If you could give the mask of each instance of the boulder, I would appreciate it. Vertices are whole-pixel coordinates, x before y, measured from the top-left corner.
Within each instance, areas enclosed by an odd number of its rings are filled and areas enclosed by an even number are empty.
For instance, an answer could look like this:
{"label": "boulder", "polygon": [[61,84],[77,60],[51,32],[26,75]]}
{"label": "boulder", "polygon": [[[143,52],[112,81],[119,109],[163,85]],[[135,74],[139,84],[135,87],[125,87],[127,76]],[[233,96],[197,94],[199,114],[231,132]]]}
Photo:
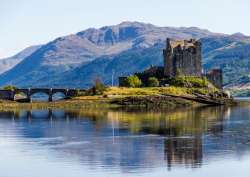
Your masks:
{"label": "boulder", "polygon": [[217,96],[217,94],[209,93],[209,96],[212,98],[216,98]]}
{"label": "boulder", "polygon": [[187,81],[185,85],[186,88],[192,88],[193,86],[193,84],[191,82]]}
{"label": "boulder", "polygon": [[231,95],[229,91],[222,89],[220,91],[223,97],[225,97],[229,99],[231,98]]}
{"label": "boulder", "polygon": [[105,95],[103,96],[98,97],[100,98],[109,98],[121,96],[122,95]]}
{"label": "boulder", "polygon": [[215,90],[214,89],[211,84],[208,84],[205,89],[211,91]]}

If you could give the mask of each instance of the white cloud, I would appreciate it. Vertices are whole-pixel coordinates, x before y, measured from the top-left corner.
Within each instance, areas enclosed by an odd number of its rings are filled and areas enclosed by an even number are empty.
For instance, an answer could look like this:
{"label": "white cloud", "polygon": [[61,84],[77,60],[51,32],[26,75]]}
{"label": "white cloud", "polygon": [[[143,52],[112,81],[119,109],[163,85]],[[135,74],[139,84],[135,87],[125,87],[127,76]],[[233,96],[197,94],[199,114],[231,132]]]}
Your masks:
{"label": "white cloud", "polygon": [[26,48],[31,46],[35,44],[25,43],[19,43],[9,46],[7,46],[3,48],[0,47],[0,51],[1,55],[0,54],[0,59],[5,58],[7,58],[13,56]]}
{"label": "white cloud", "polygon": [[16,45],[19,47],[24,48],[26,48],[32,46],[32,44],[26,43],[21,43]]}

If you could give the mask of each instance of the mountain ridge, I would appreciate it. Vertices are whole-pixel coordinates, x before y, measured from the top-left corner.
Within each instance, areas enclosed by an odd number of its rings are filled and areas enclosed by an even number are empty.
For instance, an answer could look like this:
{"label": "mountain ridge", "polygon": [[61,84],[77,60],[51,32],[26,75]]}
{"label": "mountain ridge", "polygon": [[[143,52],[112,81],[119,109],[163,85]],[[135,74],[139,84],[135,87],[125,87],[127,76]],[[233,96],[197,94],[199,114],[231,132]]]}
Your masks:
{"label": "mountain ridge", "polygon": [[112,55],[130,51],[139,51],[151,47],[156,43],[161,43],[165,41],[166,37],[169,37],[173,40],[181,40],[193,38],[200,38],[205,36],[222,35],[224,34],[215,33],[195,27],[186,28],[184,27],[177,28],[171,27],[160,27],[150,24],[135,22],[124,22],[118,25],[106,26],[99,29],[90,28],[71,35],[60,37],[44,45],[10,70],[0,75],[0,85],[2,86],[10,84],[17,85],[21,87],[41,78],[50,75],[66,71],[76,67],[86,62],[89,62],[99,57]]}
{"label": "mountain ridge", "polygon": [[35,51],[43,45],[33,45],[35,46],[31,46],[26,48],[20,52],[15,55],[14,56],[2,59],[0,59],[0,74],[1,74],[11,69],[19,63],[25,58],[30,55]]}
{"label": "mountain ridge", "polygon": [[[151,63],[155,66],[163,66],[163,55],[162,51],[165,47],[165,43],[159,43],[154,46],[138,51],[131,51],[107,57],[100,57],[93,61],[77,67],[74,69],[58,74],[44,77],[26,86],[36,85],[40,87],[66,87],[87,88],[91,86],[94,77],[100,77],[105,85],[111,85],[111,77],[112,69],[115,69],[114,81],[114,85],[118,85],[118,76],[127,76],[132,75],[136,72],[143,72],[148,67],[150,67]],[[230,86],[233,82],[237,82],[237,77],[238,78],[250,73],[250,52],[246,53],[250,50],[250,37],[240,36],[211,36],[199,39],[202,43],[203,49],[202,53],[203,57],[203,62],[204,72],[208,73],[210,69],[222,68],[223,70],[224,86]],[[238,76],[234,78],[235,74]]]}

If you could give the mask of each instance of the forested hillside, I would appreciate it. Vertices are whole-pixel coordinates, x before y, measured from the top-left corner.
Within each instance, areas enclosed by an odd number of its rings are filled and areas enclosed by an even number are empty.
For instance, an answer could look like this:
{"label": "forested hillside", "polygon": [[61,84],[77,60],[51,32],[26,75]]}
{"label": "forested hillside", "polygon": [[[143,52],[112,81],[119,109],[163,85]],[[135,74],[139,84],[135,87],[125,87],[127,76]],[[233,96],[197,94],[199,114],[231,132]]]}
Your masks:
{"label": "forested hillside", "polygon": [[203,45],[203,65],[205,72],[209,72],[210,68],[223,68],[223,80],[224,86],[226,86],[239,83],[242,76],[248,76],[250,73],[250,37],[246,36],[240,36],[233,35],[229,36],[216,36],[212,37],[202,38],[201,41]]}

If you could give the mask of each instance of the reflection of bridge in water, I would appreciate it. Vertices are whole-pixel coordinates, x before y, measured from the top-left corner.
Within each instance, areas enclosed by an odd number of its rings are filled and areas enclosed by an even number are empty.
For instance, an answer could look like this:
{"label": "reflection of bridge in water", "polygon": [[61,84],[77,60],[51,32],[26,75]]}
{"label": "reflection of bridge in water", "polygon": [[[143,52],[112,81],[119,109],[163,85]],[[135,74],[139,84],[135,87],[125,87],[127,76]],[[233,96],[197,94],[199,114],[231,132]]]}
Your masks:
{"label": "reflection of bridge in water", "polygon": [[69,96],[73,96],[77,93],[76,89],[60,89],[42,88],[29,88],[25,89],[25,88],[23,89],[14,89],[4,90],[0,90],[0,99],[9,99],[14,101],[15,99],[15,95],[18,93],[23,93],[27,95],[27,101],[30,102],[31,102],[31,97],[33,94],[40,93],[44,93],[48,95],[49,96],[49,100],[47,101],[53,101],[53,94],[57,93],[61,93],[65,95],[65,97]]}
{"label": "reflection of bridge in water", "polygon": [[68,118],[73,118],[77,117],[77,114],[70,112],[69,112],[62,110],[54,110],[51,109],[47,110],[22,110],[4,111],[0,112],[0,119],[2,118],[23,119],[34,119],[38,118],[47,119],[57,118],[58,119],[63,118],[61,119]]}

